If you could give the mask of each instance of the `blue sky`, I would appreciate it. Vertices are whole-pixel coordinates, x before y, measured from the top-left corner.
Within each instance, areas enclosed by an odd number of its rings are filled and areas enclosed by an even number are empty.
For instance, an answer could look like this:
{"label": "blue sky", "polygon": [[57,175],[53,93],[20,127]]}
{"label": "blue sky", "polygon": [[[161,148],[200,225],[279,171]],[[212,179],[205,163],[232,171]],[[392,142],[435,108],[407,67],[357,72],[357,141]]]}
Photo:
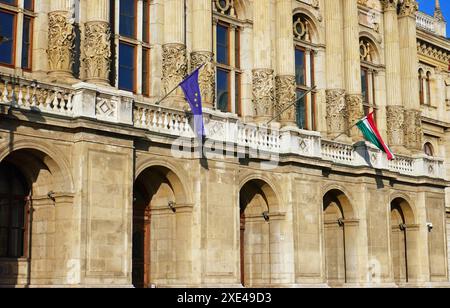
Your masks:
{"label": "blue sky", "polygon": [[[442,0],[440,1],[441,5],[441,10],[443,11],[444,17],[447,22],[447,37],[450,37],[450,1],[448,0]],[[433,15],[434,13],[434,8],[435,0],[418,0],[419,4],[419,9],[424,12],[428,14]]]}

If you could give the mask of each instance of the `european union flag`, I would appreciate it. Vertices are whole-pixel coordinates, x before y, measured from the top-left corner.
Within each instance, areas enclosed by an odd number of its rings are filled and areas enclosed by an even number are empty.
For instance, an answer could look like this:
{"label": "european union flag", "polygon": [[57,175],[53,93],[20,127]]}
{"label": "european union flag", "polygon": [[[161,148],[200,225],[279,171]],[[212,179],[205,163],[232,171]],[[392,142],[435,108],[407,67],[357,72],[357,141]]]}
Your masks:
{"label": "european union flag", "polygon": [[194,116],[194,129],[198,138],[202,142],[205,135],[204,125],[203,120],[202,101],[199,83],[199,71],[202,67],[199,67],[180,84],[180,85],[184,92],[187,100],[191,108],[191,110]]}

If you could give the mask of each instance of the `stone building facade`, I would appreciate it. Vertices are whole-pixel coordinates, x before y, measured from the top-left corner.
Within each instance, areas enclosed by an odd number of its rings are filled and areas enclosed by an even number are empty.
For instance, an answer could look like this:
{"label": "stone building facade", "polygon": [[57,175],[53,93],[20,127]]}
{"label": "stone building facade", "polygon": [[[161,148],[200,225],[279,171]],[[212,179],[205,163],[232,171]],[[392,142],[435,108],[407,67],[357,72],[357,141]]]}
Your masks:
{"label": "stone building facade", "polygon": [[[418,12],[415,0],[33,0],[0,0],[0,286],[127,287],[306,287],[362,287],[449,286],[449,258],[450,206],[448,184],[450,173],[450,46],[438,0],[434,17]],[[199,144],[192,129],[192,117],[180,89],[170,92],[191,72],[201,65],[200,80],[206,136],[204,155],[199,156]],[[393,161],[364,140],[353,124],[372,110],[381,133],[397,156]]]}

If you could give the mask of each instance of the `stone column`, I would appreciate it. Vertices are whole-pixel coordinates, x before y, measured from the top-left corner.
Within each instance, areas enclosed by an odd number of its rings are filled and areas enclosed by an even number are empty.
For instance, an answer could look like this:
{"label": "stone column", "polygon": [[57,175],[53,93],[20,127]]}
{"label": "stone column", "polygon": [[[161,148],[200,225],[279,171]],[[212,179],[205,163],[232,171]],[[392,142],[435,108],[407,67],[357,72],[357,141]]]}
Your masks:
{"label": "stone column", "polygon": [[401,88],[400,69],[400,56],[399,37],[397,15],[398,0],[383,0],[382,4],[384,8],[384,26],[385,48],[386,78],[386,93],[387,105],[386,109],[387,115],[387,132],[388,144],[395,151],[402,148],[404,144],[404,108],[402,105],[402,98],[400,88]]}
{"label": "stone column", "polygon": [[404,0],[401,4],[398,22],[399,24],[399,34],[402,39],[400,41],[400,53],[401,83],[401,91],[403,100],[403,104],[405,108],[404,121],[405,144],[408,149],[412,150],[421,151],[422,147],[423,129],[422,131],[420,104],[419,92],[417,78],[418,61],[417,50],[416,23],[416,19],[415,15],[418,9],[418,3],[414,0]]}
{"label": "stone column", "polygon": [[253,32],[254,68],[252,73],[253,75],[253,103],[255,119],[258,122],[266,123],[274,114],[273,106],[274,102],[274,72],[271,66],[271,28],[269,20],[270,20],[270,0],[259,0],[257,5],[255,5],[253,9],[254,17]]}
{"label": "stone column", "polygon": [[109,84],[109,79],[111,55],[111,32],[109,24],[109,0],[92,0],[88,1],[87,16],[87,21],[85,25],[85,31],[84,50],[85,56],[83,60],[85,64],[86,74],[86,81],[96,83],[105,84]]}
{"label": "stone column", "polygon": [[204,107],[213,108],[215,96],[215,72],[213,64],[214,58],[213,52],[212,23],[211,17],[212,11],[212,2],[209,0],[197,0],[192,2],[193,10],[193,51],[191,54],[191,71],[192,71],[202,65],[205,64],[201,70],[199,76],[200,89]]}
{"label": "stone column", "polygon": [[[357,123],[362,118],[363,114],[361,88],[361,73],[359,47],[359,23],[358,2],[353,0],[343,0],[344,27],[343,26],[344,31],[343,35],[344,39],[344,50],[345,48],[344,58],[345,88],[347,92],[346,101],[348,116],[348,126],[350,127]],[[350,137],[356,137],[359,135],[359,131],[357,127],[353,127],[349,132]]]}
{"label": "stone column", "polygon": [[341,1],[331,0],[325,0],[325,7],[326,47],[326,76],[327,80],[326,101],[326,111],[327,131],[330,136],[334,136],[345,132],[347,128],[347,108],[345,100],[344,80],[343,53],[344,55],[343,38],[343,25],[342,6]]}
{"label": "stone column", "polygon": [[[292,1],[288,0],[276,0],[276,50],[277,54],[276,63],[277,72],[276,81],[276,113],[280,112],[295,101],[296,97],[296,90],[294,54],[293,40],[292,5]],[[295,104],[293,106],[283,113],[280,117],[281,125],[290,125],[295,126],[296,112]]]}
{"label": "stone column", "polygon": [[[185,19],[184,0],[166,0],[164,3],[164,45],[162,46],[163,50],[163,82],[164,94],[168,93],[180,83],[187,76],[187,54],[185,42]],[[181,89],[179,88],[171,98],[167,100],[172,107],[182,107],[185,103],[183,94]]]}
{"label": "stone column", "polygon": [[73,78],[72,68],[74,57],[73,53],[75,36],[74,25],[71,8],[72,8],[73,0],[55,0],[50,2],[50,11],[48,15],[48,47],[47,51],[49,64],[49,73],[55,77],[70,78]]}

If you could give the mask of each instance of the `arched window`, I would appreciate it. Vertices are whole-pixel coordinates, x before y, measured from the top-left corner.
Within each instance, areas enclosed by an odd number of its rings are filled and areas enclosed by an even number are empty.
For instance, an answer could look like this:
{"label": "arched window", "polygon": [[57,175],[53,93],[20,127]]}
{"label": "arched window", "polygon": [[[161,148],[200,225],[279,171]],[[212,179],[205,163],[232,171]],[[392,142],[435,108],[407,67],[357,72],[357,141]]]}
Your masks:
{"label": "arched window", "polygon": [[214,0],[214,12],[215,20],[214,25],[215,43],[216,71],[216,108],[223,112],[229,112],[241,115],[241,79],[242,72],[240,64],[240,57],[241,25],[235,11],[235,1],[229,0]]}
{"label": "arched window", "polygon": [[[138,5],[138,0],[110,0],[112,37],[115,37],[116,50],[115,50],[118,61],[118,66],[116,67],[114,76],[118,76],[116,85],[119,89],[129,91],[146,96],[150,96],[150,4],[150,0],[142,0],[142,5]],[[119,14],[115,14],[117,6]],[[142,21],[138,24],[138,20]]]}
{"label": "arched window", "polygon": [[28,186],[19,170],[12,164],[4,162],[0,164],[0,258],[18,258],[26,256],[27,220],[27,201],[30,193]]}
{"label": "arched window", "polygon": [[[34,0],[26,0],[22,1],[12,0],[0,0],[0,36],[2,37],[2,41],[0,45],[0,65],[11,67],[20,67],[25,70],[31,70],[32,66],[32,49],[34,12]],[[22,24],[18,24],[20,20]]]}
{"label": "arched window", "polygon": [[362,37],[360,40],[360,49],[361,71],[361,91],[363,100],[363,104],[364,114],[367,115],[372,112],[377,110],[376,103],[376,78],[375,78],[377,71],[375,47],[373,43],[366,37]]}
{"label": "arched window", "polygon": [[426,75],[426,105],[431,105],[431,72],[428,71]]}
{"label": "arched window", "polygon": [[423,69],[419,69],[418,73],[419,91],[420,100],[420,104],[425,104],[424,86],[424,73]]}
{"label": "arched window", "polygon": [[424,144],[424,153],[428,156],[432,156],[430,157],[434,156],[434,152],[433,147],[431,143],[428,142]]}
{"label": "arched window", "polygon": [[[304,14],[298,13],[293,16],[293,26],[295,49],[295,74],[297,99],[301,97],[315,86],[315,74],[314,70],[315,60],[315,47],[312,43],[313,35],[312,21]],[[317,125],[316,124],[316,92],[314,91],[307,95],[297,102],[296,122],[299,128],[309,130],[316,130]]]}

